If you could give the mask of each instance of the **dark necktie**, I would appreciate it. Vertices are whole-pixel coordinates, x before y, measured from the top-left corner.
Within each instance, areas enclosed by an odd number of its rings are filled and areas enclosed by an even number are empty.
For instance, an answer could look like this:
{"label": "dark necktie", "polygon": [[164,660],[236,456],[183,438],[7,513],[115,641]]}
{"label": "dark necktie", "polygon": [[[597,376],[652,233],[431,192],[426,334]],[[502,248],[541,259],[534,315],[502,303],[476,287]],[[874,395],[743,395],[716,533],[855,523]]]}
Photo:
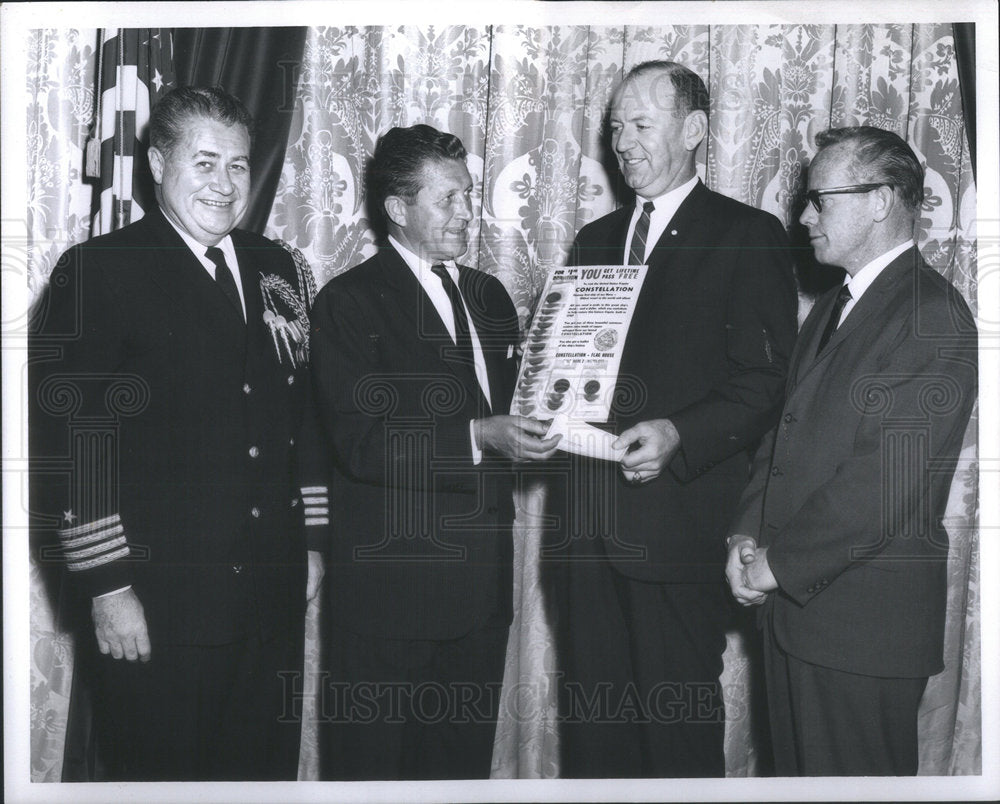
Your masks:
{"label": "dark necktie", "polygon": [[434,264],[431,269],[434,274],[438,276],[451,302],[456,336],[457,354],[460,360],[474,370],[475,366],[473,348],[469,324],[466,314],[460,291],[443,264]]}
{"label": "dark necktie", "polygon": [[843,285],[835,300],[831,313],[821,337],[817,350],[817,355],[821,352],[837,328],[839,324],[841,314],[846,304],[852,299],[852,295],[847,285]]}
{"label": "dark necktie", "polygon": [[241,318],[244,317],[242,305],[233,275],[225,259],[224,253],[217,247],[208,247],[205,255],[216,265],[216,282],[238,312]]}
{"label": "dark necktie", "polygon": [[655,208],[653,202],[647,201],[643,205],[641,214],[635,226],[629,249],[628,265],[640,265],[645,263],[645,253],[651,214]]}

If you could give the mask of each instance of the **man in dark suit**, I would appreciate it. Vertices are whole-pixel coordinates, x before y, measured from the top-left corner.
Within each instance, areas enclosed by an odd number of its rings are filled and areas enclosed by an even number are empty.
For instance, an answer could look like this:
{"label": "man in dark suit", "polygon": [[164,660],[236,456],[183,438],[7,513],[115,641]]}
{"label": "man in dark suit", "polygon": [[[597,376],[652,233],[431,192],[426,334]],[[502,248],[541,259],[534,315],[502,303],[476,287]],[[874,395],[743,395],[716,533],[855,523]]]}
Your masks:
{"label": "man in dark suit", "polygon": [[71,248],[59,261],[35,314],[30,369],[34,510],[57,526],[68,580],[91,608],[100,654],[87,661],[93,638],[78,641],[78,662],[91,667],[99,759],[111,780],[295,779],[299,724],[283,720],[283,673],[301,673],[307,560],[296,451],[308,399],[306,280],[280,245],[236,228],[248,201],[251,117],[238,100],[217,89],[179,88],[162,99],[151,116],[149,160],[159,207],[128,227]]}
{"label": "man in dark suit", "polygon": [[489,775],[508,630],[512,615],[512,459],[547,459],[559,439],[541,439],[547,427],[532,419],[508,415],[517,368],[518,320],[514,306],[499,280],[455,262],[467,250],[473,185],[459,138],[425,125],[392,129],[380,138],[370,168],[370,209],[385,220],[389,241],[377,255],[330,281],[317,298],[313,326],[315,378],[321,417],[331,441],[336,468],[331,487],[334,517],[330,543],[310,545],[328,550],[327,662],[320,702],[323,779],[485,778]]}
{"label": "man in dark suit", "polygon": [[636,193],[636,202],[581,229],[569,257],[572,264],[647,264],[649,269],[627,334],[610,425],[618,435],[615,447],[630,449],[619,463],[573,458],[568,467],[565,490],[553,487],[550,497],[561,520],[560,539],[543,553],[553,581],[560,686],[561,772],[564,776],[723,776],[725,716],[719,680],[730,612],[723,576],[725,553],[719,544],[747,476],[748,452],[776,420],[796,325],[796,292],[785,232],[775,217],[707,190],[696,176],[696,152],[707,133],[708,92],[698,75],[672,62],[650,62],[635,67],[613,94],[610,116],[611,142],[625,180]]}
{"label": "man in dark suit", "polygon": [[976,395],[976,329],[967,306],[952,286],[923,262],[912,238],[923,197],[923,171],[914,153],[898,135],[869,126],[829,130],[817,138],[820,149],[809,170],[809,203],[801,217],[820,262],[846,269],[844,283],[820,298],[804,324],[792,359],[782,420],[761,445],[729,539],[727,574],[735,598],[745,605],[760,605],[765,644],[766,678],[776,769],[779,775],[914,775],[917,771],[917,710],[928,676],[942,670],[948,539],[942,520],[955,465]]}

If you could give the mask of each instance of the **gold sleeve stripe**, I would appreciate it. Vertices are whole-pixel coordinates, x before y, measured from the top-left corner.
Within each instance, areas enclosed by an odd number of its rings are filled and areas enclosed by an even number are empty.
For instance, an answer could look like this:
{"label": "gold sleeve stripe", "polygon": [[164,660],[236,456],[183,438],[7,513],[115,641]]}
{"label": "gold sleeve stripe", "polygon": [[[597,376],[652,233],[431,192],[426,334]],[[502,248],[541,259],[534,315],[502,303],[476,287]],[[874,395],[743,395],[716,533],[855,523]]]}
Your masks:
{"label": "gold sleeve stripe", "polygon": [[117,559],[129,556],[129,547],[126,545],[111,553],[103,554],[92,559],[75,563],[68,564],[69,571],[80,571],[90,569],[110,562]]}
{"label": "gold sleeve stripe", "polygon": [[123,533],[123,526],[119,523],[109,530],[106,531],[102,530],[74,538],[62,538],[62,545],[65,551],[71,550],[81,546],[110,538]]}
{"label": "gold sleeve stripe", "polygon": [[103,541],[98,544],[78,550],[70,551],[65,551],[65,557],[67,562],[74,563],[82,559],[90,557],[113,548],[123,546],[127,547],[124,535],[121,535],[114,539],[109,541]]}

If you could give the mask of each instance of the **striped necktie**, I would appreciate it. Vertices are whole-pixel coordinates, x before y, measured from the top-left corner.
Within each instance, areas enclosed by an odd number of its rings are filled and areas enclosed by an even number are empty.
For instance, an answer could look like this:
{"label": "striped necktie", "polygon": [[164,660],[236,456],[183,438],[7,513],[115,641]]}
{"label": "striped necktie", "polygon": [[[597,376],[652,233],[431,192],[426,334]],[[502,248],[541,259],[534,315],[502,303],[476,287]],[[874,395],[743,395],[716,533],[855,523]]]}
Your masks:
{"label": "striped necktie", "polygon": [[654,209],[654,202],[648,201],[642,205],[642,212],[635,226],[629,249],[628,265],[640,265],[645,263],[646,242],[650,223],[650,216]]}

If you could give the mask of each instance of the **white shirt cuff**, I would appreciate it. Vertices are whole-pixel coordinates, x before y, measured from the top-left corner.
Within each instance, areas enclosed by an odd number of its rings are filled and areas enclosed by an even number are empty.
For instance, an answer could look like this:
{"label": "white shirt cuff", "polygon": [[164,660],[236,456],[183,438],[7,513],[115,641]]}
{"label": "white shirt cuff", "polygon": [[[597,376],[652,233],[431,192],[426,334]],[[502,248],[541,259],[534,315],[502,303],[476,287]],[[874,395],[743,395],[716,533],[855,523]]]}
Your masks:
{"label": "white shirt cuff", "polygon": [[128,590],[132,588],[131,585],[127,585],[118,589],[94,596],[93,599],[98,599],[108,597]]}
{"label": "white shirt cuff", "polygon": [[474,427],[475,420],[470,420],[469,427],[470,439],[472,451],[473,465],[479,465],[483,459],[482,450],[477,446]]}

